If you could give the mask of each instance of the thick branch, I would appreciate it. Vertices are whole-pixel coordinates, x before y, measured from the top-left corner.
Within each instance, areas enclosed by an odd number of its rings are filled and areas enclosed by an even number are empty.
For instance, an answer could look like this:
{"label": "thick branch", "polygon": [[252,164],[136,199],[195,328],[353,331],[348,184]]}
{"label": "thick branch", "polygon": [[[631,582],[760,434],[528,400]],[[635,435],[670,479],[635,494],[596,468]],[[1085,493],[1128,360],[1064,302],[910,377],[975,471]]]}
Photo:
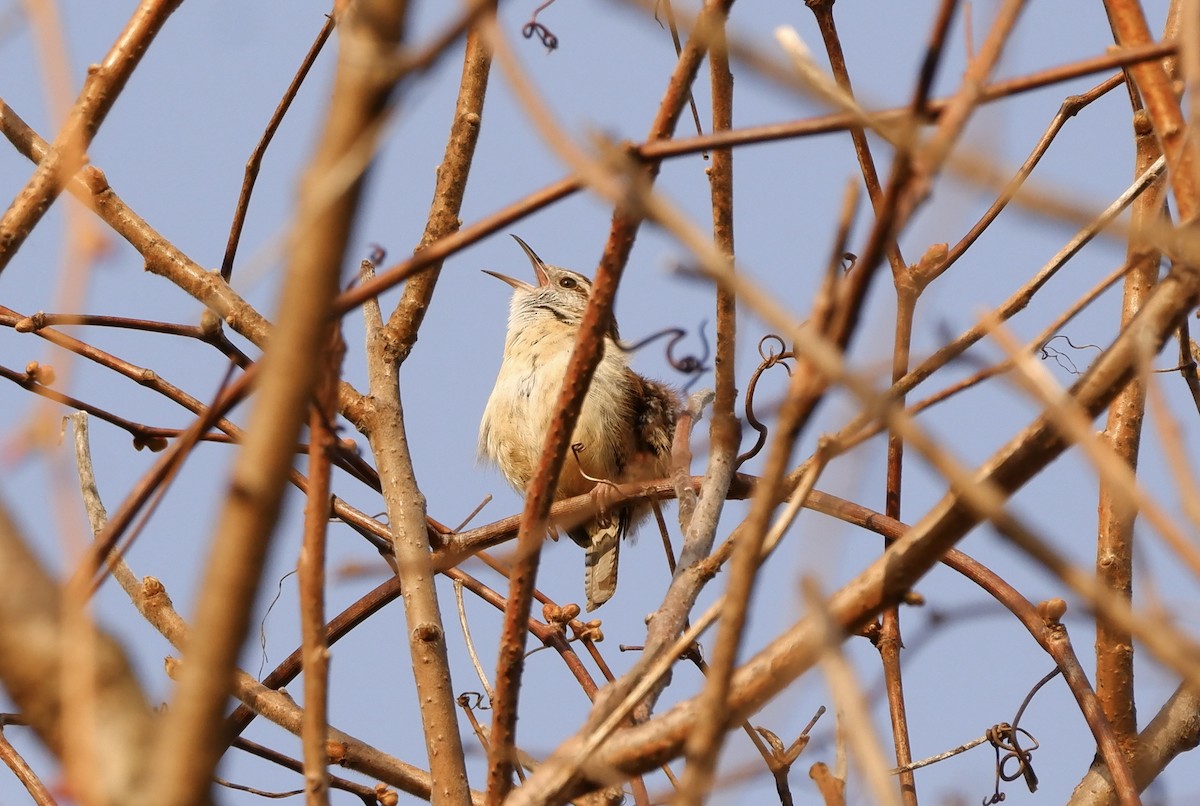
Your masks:
{"label": "thick branch", "polygon": [[316,384],[319,363],[312,360],[327,342],[331,301],[338,291],[341,266],[363,183],[363,172],[370,163],[386,103],[392,89],[391,71],[380,68],[402,35],[405,9],[402,3],[364,1],[350,7],[340,29],[339,61],[325,128],[302,183],[280,308],[284,313],[261,363],[261,384],[242,449],[230,483],[230,493],[220,514],[194,623],[194,640],[187,645],[182,675],[168,715],[158,753],[157,802],[183,805],[202,802],[223,749],[223,709],[232,687],[236,658],[248,627],[251,610],[293,460],[294,447]]}
{"label": "thick branch", "polygon": [[[938,558],[984,518],[975,499],[982,490],[1011,495],[1069,447],[1047,413],[1017,435],[975,474],[969,488],[959,484],[883,556],[831,598],[828,610],[844,631],[853,632],[887,605],[898,601]],[[1177,266],[1151,295],[1140,313],[1070,391],[1076,402],[1092,416],[1101,412],[1136,371],[1148,344],[1157,353],[1179,319],[1200,300],[1200,273]],[[820,649],[815,625],[804,619],[739,669],[731,680],[726,714],[731,723],[754,712],[815,663]],[[678,755],[698,723],[700,698],[693,698],[647,724],[627,730],[596,751],[589,762],[599,769],[616,769],[627,775],[646,770]],[[1044,547],[1026,540],[1020,545],[1070,582],[1075,589],[1093,597],[1093,603],[1112,617],[1130,621],[1118,605],[1065,566]],[[1160,641],[1152,632],[1143,630],[1141,636],[1164,662],[1178,673],[1196,679],[1197,658],[1195,647]],[[550,763],[531,778],[524,789],[537,792],[541,778],[553,775]],[[553,798],[572,790],[565,781],[562,788],[541,789],[538,796]],[[1007,522],[1005,533],[1016,535]]]}
{"label": "thick branch", "polygon": [[[1200,743],[1200,698],[1195,689],[1182,684],[1173,694],[1146,728],[1137,738],[1137,751],[1133,765],[1133,774],[1139,791],[1144,790],[1179,754],[1195,749]],[[1068,806],[1111,806],[1119,801],[1108,769],[1097,760],[1073,793]]]}
{"label": "thick branch", "polygon": [[[61,588],[46,572],[22,538],[4,506],[0,504],[0,568],[4,568],[4,582],[0,587],[0,681],[43,742],[62,760],[69,776],[85,772],[87,779],[71,780],[72,791],[86,804],[156,804],[147,789],[154,738],[154,715],[122,649],[113,638],[93,628],[89,637],[91,668],[86,675],[89,714],[65,712],[63,677],[66,646]],[[82,769],[63,757],[66,730],[88,730],[95,765]]]}
{"label": "thick branch", "polygon": [[[476,25],[468,33],[456,108],[442,163],[438,168],[433,200],[424,233],[415,251],[419,253],[437,241],[458,231],[461,225],[460,214],[469,175],[482,124],[481,119],[491,66],[491,54]],[[441,270],[442,260],[432,262],[405,285],[403,296],[387,323],[391,341],[389,348],[393,362],[403,363],[416,341],[418,330],[423,320]],[[495,1],[491,5],[494,13]]]}
{"label": "thick branch", "polygon": [[[530,614],[533,593],[552,495],[583,400],[600,357],[605,335],[612,320],[613,299],[641,220],[640,211],[618,204],[613,216],[608,240],[604,250],[556,408],[534,478],[529,486],[521,523],[497,665],[492,742],[489,752],[488,795],[490,804],[498,804],[510,791],[517,709],[524,662],[524,628]],[[654,140],[671,137],[709,43],[706,34],[717,21],[724,19],[733,0],[708,0],[699,16],[696,30],[681,53],[647,139]],[[636,181],[647,188],[658,174],[658,163],[652,163],[640,171]]]}
{"label": "thick branch", "polygon": [[375,406],[367,434],[377,461],[390,529],[395,568],[405,603],[406,635],[430,767],[436,786],[432,796],[433,803],[460,804],[469,801],[463,748],[448,661],[445,630],[437,597],[425,519],[425,500],[417,481],[408,442],[398,384],[400,370],[384,348],[382,326],[371,316],[368,308],[368,362],[371,388]]}
{"label": "thick branch", "polygon": [[[1107,717],[1112,723],[1127,756],[1133,758],[1137,726],[1133,681],[1134,672],[1132,635],[1101,618],[1096,624],[1096,688]],[[1097,578],[1111,590],[1128,600],[1132,599],[1134,526],[1137,510],[1127,492],[1102,478],[1100,484],[1096,562]],[[1132,320],[1157,281],[1161,253],[1142,237],[1143,228],[1161,217],[1163,184],[1161,180],[1151,190],[1141,195],[1133,204],[1121,319],[1122,328]],[[1116,455],[1136,471],[1145,405],[1146,364],[1115,399],[1110,407],[1104,434]],[[1140,173],[1161,155],[1145,112],[1139,110],[1134,116],[1137,153],[1135,170]]]}

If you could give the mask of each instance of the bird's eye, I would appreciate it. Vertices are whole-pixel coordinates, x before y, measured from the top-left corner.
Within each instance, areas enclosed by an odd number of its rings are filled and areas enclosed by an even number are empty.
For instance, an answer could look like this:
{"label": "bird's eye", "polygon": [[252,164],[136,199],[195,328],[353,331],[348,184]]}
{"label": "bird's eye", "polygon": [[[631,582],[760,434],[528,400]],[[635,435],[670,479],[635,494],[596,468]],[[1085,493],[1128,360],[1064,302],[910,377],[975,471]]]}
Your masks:
{"label": "bird's eye", "polygon": [[578,281],[574,278],[566,276],[559,279],[558,284],[565,289],[575,289],[578,285]]}

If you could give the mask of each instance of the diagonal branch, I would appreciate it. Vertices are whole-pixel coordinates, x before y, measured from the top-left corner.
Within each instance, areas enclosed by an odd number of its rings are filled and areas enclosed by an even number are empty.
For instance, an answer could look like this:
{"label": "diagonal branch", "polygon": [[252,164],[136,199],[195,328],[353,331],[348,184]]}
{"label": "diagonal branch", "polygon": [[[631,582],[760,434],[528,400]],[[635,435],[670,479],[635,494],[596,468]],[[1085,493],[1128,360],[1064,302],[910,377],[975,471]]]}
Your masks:
{"label": "diagonal branch", "polygon": [[393,565],[404,598],[407,647],[409,651],[430,769],[437,785],[431,797],[435,804],[463,804],[469,800],[464,753],[447,652],[446,633],[437,595],[426,523],[426,500],[418,484],[409,444],[399,385],[399,367],[387,346],[388,339],[376,299],[365,305],[368,373],[374,408],[366,432],[377,461],[382,492],[387,510]]}
{"label": "diagonal branch", "polygon": [[[478,26],[473,26],[468,33],[456,108],[442,163],[437,169],[434,195],[425,230],[415,252],[419,253],[441,239],[458,231],[461,225],[460,215],[470,170],[482,125],[481,119],[491,66],[490,48],[482,40]],[[397,363],[403,363],[416,341],[417,333],[429,304],[441,270],[441,260],[435,260],[406,284],[402,298],[389,319],[387,329],[389,338],[387,346],[391,359]],[[479,4],[487,7],[486,13],[494,14],[496,2]]]}
{"label": "diagonal branch", "polygon": [[[489,804],[499,804],[510,791],[517,709],[524,662],[524,630],[530,614],[534,588],[552,495],[583,401],[603,349],[604,335],[610,327],[614,296],[641,221],[640,209],[619,204],[614,212],[609,237],[600,262],[560,394],[534,478],[529,486],[522,518],[497,662],[496,697],[487,786]],[[708,47],[708,31],[726,17],[733,0],[708,0],[700,13],[697,26],[679,58],[647,140],[670,138]],[[637,185],[648,187],[658,174],[658,163],[651,163],[638,173]]]}
{"label": "diagonal branch", "polygon": [[[92,718],[65,711],[63,678],[66,647],[64,632],[63,591],[37,560],[4,506],[0,504],[0,568],[4,568],[5,582],[0,587],[0,682],[42,740],[63,763],[74,792],[85,804],[128,804],[138,806],[156,803],[147,790],[155,732],[154,715],[123,651],[112,637],[95,630],[90,639],[91,669],[86,670]],[[87,729],[96,764],[79,766],[63,756],[65,743],[64,730]],[[87,779],[76,780],[77,773],[87,773]]]}
{"label": "diagonal branch", "polygon": [[[1137,738],[1137,724],[1134,691],[1134,649],[1132,636],[1101,618],[1096,625],[1096,687],[1108,719],[1112,722],[1127,756],[1133,759]],[[1101,477],[1096,558],[1097,578],[1115,592],[1131,600],[1133,585],[1134,525],[1138,510],[1119,482],[1115,483]],[[1145,193],[1134,202],[1120,325],[1125,326],[1135,315],[1157,280],[1161,253],[1140,235],[1144,225],[1161,218],[1163,207],[1163,183],[1160,179],[1151,192]],[[1145,409],[1146,372],[1138,372],[1137,376],[1122,390],[1110,407],[1103,436],[1118,457],[1136,471]],[[1137,171],[1142,171],[1161,154],[1144,110],[1134,114]]]}
{"label": "diagonal branch", "polygon": [[81,93],[56,139],[28,182],[0,220],[0,274],[66,185],[87,162],[86,152],[94,136],[154,38],[182,0],[142,0],[104,60],[91,68]]}
{"label": "diagonal branch", "polygon": [[194,638],[185,650],[185,661],[157,754],[157,776],[153,792],[158,802],[184,805],[204,802],[215,767],[225,746],[221,716],[232,687],[236,659],[248,627],[251,609],[279,512],[297,438],[318,378],[318,363],[311,360],[328,341],[330,302],[338,291],[342,260],[385,108],[393,87],[392,76],[379,66],[403,36],[405,6],[382,0],[351,5],[340,27],[339,58],[325,128],[302,183],[280,308],[284,313],[261,362],[261,383],[243,447],[230,482],[230,493],[219,516],[194,621]]}

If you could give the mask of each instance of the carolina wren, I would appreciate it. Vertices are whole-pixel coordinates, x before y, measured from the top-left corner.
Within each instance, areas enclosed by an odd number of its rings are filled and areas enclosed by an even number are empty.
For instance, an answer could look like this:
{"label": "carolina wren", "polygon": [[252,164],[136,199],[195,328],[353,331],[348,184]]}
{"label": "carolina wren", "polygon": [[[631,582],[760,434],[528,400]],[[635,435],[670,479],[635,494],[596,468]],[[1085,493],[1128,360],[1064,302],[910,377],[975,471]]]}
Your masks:
{"label": "carolina wren", "polygon": [[[534,475],[592,287],[589,279],[573,271],[546,264],[523,240],[513,235],[533,265],[537,285],[485,270],[513,288],[502,363],[480,425],[479,455],[495,463],[513,487],[523,493]],[[603,484],[650,480],[667,476],[679,398],[669,387],[641,376],[629,368],[614,320],[604,338],[603,353],[585,398],[572,437],[573,455],[567,457],[554,492],[556,500],[591,492],[602,501]],[[609,600],[616,589],[620,540],[650,508],[645,505],[619,507],[615,513],[602,510],[598,517],[567,529],[570,538],[586,550],[585,583],[588,612]]]}

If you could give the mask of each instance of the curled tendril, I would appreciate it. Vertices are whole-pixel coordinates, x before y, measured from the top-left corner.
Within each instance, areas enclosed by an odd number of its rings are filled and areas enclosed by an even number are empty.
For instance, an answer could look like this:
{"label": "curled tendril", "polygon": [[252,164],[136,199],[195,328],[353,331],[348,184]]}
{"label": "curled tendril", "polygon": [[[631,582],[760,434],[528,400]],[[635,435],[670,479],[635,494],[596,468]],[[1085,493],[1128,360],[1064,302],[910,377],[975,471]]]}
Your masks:
{"label": "curled tendril", "polygon": [[[760,340],[757,348],[761,359],[765,362],[773,362],[778,360],[778,356],[786,352],[786,344],[782,338],[776,334],[768,334]],[[772,349],[774,345],[778,345],[778,351]]]}
{"label": "curled tendril", "polygon": [[556,0],[547,0],[536,8],[530,18],[522,28],[522,34],[524,38],[529,39],[536,35],[549,52],[558,48],[559,41],[556,35],[546,26],[537,20],[538,15]]}
{"label": "curled tendril", "polygon": [[[983,806],[992,806],[1007,799],[1005,793],[1000,791],[1000,781],[1011,782],[1023,777],[1030,792],[1036,792],[1038,785],[1038,779],[1032,768],[1031,761],[1032,752],[1040,746],[1034,737],[1026,730],[1006,723],[1000,723],[989,728],[986,734],[988,740],[995,750],[996,757],[995,772],[995,792],[982,800]],[[1025,748],[1021,747],[1018,738],[1022,734],[1032,743],[1031,747]],[[1015,763],[1015,768],[1009,772],[1010,761]]]}
{"label": "curled tendril", "polygon": [[848,275],[855,268],[858,258],[856,254],[847,251],[842,254],[843,268],[843,272]]}
{"label": "curled tendril", "polygon": [[577,470],[584,479],[595,484],[606,484],[616,486],[611,480],[593,477],[586,473],[582,465],[582,461],[580,455],[586,451],[586,446],[581,442],[575,442],[569,447],[578,466]]}
{"label": "curled tendril", "polygon": [[536,35],[549,52],[558,48],[558,38],[547,27],[540,23],[532,20],[526,23],[522,30],[523,37],[528,39]]}
{"label": "curled tendril", "polygon": [[1078,351],[1086,349],[1094,349],[1098,352],[1102,351],[1098,345],[1092,344],[1075,345],[1067,335],[1059,334],[1050,339],[1041,346],[1040,355],[1042,360],[1052,359],[1062,368],[1071,374],[1078,375],[1079,371],[1073,360],[1064,353],[1049,345],[1058,338],[1064,340],[1071,349]]}
{"label": "curled tendril", "polygon": [[675,369],[686,374],[694,375],[708,370],[707,362],[710,352],[710,348],[705,335],[706,320],[702,320],[698,332],[703,350],[702,356],[687,355],[677,360],[674,356],[673,351],[676,344],[684,338],[685,334],[681,332],[670,340],[667,347],[667,359]]}
{"label": "curled tendril", "polygon": [[795,357],[794,352],[787,350],[785,341],[777,334],[768,334],[761,339],[758,345],[758,351],[762,361],[750,378],[747,388],[744,407],[747,422],[757,433],[756,443],[747,451],[738,456],[735,462],[735,471],[745,462],[759,453],[765,444],[768,432],[767,426],[758,419],[754,411],[754,397],[759,378],[768,369],[776,365],[782,365],[790,376],[791,368],[787,361]]}
{"label": "curled tendril", "polygon": [[656,332],[632,344],[617,343],[625,353],[632,353],[661,338],[669,336],[666,352],[666,359],[675,370],[693,377],[683,389],[686,394],[702,373],[711,370],[707,364],[710,354],[710,346],[705,335],[707,320],[702,320],[698,332],[703,350],[701,355],[685,355],[677,358],[674,353],[675,346],[687,336],[687,331],[682,328],[673,327]]}
{"label": "curled tendril", "polygon": [[[1006,781],[1014,781],[1020,778],[1024,778],[1031,792],[1035,792],[1038,785],[1038,779],[1032,768],[1031,761],[1032,752],[1040,746],[1036,739],[1023,728],[1013,728],[1007,736],[1007,742],[997,745],[997,752],[1002,749],[1006,751],[1006,755],[1000,759],[1000,777]],[[1022,748],[1018,741],[1018,734],[1024,735],[1032,743],[1032,747]],[[1016,762],[1016,768],[1011,772],[1007,772],[1008,764],[1011,760]]]}
{"label": "curled tendril", "polygon": [[[996,750],[995,791],[993,795],[983,800],[984,806],[991,806],[1006,799],[999,790],[1001,780],[1008,782],[1023,778],[1030,792],[1036,792],[1038,785],[1038,779],[1031,765],[1031,754],[1040,746],[1035,738],[1027,731],[1018,726],[1026,709],[1038,691],[1062,672],[1061,668],[1056,667],[1033,686],[1019,707],[1011,725],[1007,723],[1000,723],[987,730],[986,737]],[[1023,734],[1033,745],[1027,749],[1021,748],[1018,735]],[[1009,762],[1015,760],[1016,768],[1010,773],[1008,769]],[[1005,755],[1001,758],[1001,750],[1005,750]]]}
{"label": "curled tendril", "polygon": [[468,691],[459,695],[456,700],[460,707],[471,710],[490,710],[492,706],[485,699],[483,693],[472,691]]}
{"label": "curled tendril", "polygon": [[1040,350],[1042,361],[1053,359],[1058,366],[1069,374],[1076,375],[1080,374],[1078,367],[1070,357],[1054,348],[1045,345]]}

